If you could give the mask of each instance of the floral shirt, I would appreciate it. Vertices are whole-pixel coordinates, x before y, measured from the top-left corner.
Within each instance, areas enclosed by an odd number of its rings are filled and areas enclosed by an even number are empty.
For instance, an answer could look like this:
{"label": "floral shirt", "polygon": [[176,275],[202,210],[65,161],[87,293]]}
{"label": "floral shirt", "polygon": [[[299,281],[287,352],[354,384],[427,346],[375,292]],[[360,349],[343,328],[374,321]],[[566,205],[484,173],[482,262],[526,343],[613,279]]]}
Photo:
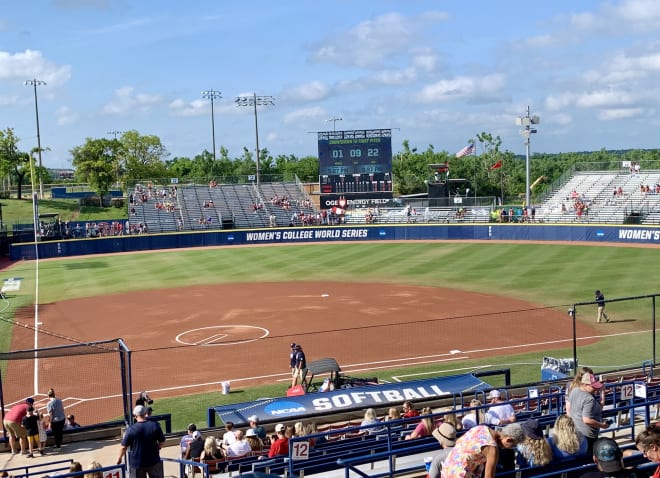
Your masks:
{"label": "floral shirt", "polygon": [[456,443],[456,445],[445,460],[441,474],[441,478],[468,478],[479,477],[482,475],[484,466],[486,462],[486,456],[482,451],[482,447],[487,446],[493,446],[497,447],[497,443],[491,434],[489,427],[484,425],[479,425],[467,431]]}

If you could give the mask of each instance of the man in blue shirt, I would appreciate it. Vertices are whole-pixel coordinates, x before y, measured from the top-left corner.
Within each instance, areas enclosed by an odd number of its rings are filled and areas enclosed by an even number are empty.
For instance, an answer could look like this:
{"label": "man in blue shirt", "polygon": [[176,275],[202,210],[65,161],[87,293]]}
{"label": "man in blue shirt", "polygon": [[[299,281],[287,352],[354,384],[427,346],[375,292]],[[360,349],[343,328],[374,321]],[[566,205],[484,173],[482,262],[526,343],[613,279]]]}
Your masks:
{"label": "man in blue shirt", "polygon": [[165,440],[165,438],[159,423],[155,421],[151,421],[147,419],[147,410],[143,405],[139,405],[134,408],[133,412],[136,422],[127,429],[121,442],[121,450],[116,464],[121,464],[124,455],[129,448],[128,461],[130,478],[164,478],[163,464],[160,459],[160,449]]}

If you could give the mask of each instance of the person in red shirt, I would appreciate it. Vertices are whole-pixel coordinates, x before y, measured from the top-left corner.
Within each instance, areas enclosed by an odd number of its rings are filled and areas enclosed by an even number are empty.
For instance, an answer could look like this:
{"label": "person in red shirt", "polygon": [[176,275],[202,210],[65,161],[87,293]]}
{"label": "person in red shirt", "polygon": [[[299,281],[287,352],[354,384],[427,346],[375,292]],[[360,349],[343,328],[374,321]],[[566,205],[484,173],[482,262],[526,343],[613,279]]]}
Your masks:
{"label": "person in red shirt", "polygon": [[273,458],[279,456],[288,456],[289,450],[289,441],[285,434],[285,426],[281,423],[276,425],[275,430],[277,437],[272,442],[268,455],[269,458]]}
{"label": "person in red shirt", "polygon": [[405,403],[404,401],[402,408],[403,408],[403,412],[401,416],[401,418],[410,418],[419,416],[419,412],[414,408],[414,404],[410,401],[406,401]]}
{"label": "person in red shirt", "polygon": [[17,454],[17,449],[16,442],[18,441],[20,447],[20,451],[22,455],[26,454],[26,446],[27,440],[26,429],[22,427],[22,420],[27,414],[28,407],[34,405],[34,399],[30,397],[23,403],[16,405],[6,412],[3,420],[3,424],[7,432],[12,455],[13,454]]}

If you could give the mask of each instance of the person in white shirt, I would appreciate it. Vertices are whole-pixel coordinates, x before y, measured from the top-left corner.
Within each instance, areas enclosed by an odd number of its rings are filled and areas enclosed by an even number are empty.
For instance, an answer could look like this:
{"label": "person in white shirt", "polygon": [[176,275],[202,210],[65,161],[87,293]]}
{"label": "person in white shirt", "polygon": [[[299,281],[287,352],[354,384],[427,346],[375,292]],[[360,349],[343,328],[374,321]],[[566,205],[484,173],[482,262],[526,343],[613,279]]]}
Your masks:
{"label": "person in white shirt", "polygon": [[492,405],[488,410],[485,417],[485,423],[489,425],[498,426],[503,426],[512,423],[516,421],[515,411],[511,405],[503,402],[499,390],[494,389],[489,393],[488,398]]}
{"label": "person in white shirt", "polygon": [[245,440],[244,435],[242,430],[236,430],[234,433],[235,437],[235,441],[227,447],[227,453],[228,457],[234,457],[243,456],[249,454],[252,450],[250,444]]}

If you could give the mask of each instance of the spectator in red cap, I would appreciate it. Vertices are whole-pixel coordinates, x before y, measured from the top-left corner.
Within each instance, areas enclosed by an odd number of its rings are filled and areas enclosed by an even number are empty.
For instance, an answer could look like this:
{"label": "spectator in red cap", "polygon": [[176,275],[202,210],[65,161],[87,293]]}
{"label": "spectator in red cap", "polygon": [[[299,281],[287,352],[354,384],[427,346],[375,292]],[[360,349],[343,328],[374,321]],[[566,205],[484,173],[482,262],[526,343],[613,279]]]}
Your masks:
{"label": "spectator in red cap", "polygon": [[22,420],[27,414],[27,409],[34,404],[34,399],[30,397],[23,403],[18,404],[14,406],[8,411],[5,414],[3,422],[9,441],[10,448],[13,455],[18,453],[16,443],[18,441],[20,447],[20,451],[22,455],[26,454],[27,435],[25,428],[22,427]]}
{"label": "spectator in red cap", "polygon": [[598,399],[594,396],[603,386],[592,373],[584,373],[581,380],[579,387],[574,388],[570,393],[568,400],[570,404],[569,416],[573,419],[575,425],[579,432],[586,438],[588,446],[587,452],[587,456],[593,456],[593,444],[597,440],[600,429],[609,428],[610,422],[602,420],[602,406]]}

